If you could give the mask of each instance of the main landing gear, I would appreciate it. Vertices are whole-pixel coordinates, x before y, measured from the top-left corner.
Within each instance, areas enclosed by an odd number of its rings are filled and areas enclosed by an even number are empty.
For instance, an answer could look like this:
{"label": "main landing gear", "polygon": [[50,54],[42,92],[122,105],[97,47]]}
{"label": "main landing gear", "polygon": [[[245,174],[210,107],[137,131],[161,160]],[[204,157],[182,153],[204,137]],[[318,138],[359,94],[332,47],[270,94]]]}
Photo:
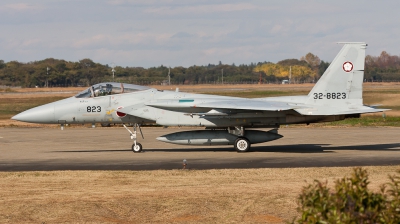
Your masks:
{"label": "main landing gear", "polygon": [[248,139],[247,141],[247,139],[243,137],[239,137],[235,142],[234,146],[237,152],[239,153],[248,152],[250,148],[250,143]]}
{"label": "main landing gear", "polygon": [[228,132],[231,134],[238,136],[234,144],[234,147],[237,152],[240,153],[248,152],[251,146],[250,141],[246,138],[244,137],[245,133],[245,129],[243,127],[239,127],[235,126],[234,128],[228,128]]}
{"label": "main landing gear", "polygon": [[134,144],[132,146],[132,150],[134,153],[138,153],[142,152],[143,149],[141,144],[137,142],[137,130],[138,128],[140,132],[143,139],[144,139],[144,137],[140,127],[139,124],[135,123],[133,127],[133,132],[128,128],[127,128],[125,124],[123,124],[124,128],[130,133],[130,137],[134,142]]}

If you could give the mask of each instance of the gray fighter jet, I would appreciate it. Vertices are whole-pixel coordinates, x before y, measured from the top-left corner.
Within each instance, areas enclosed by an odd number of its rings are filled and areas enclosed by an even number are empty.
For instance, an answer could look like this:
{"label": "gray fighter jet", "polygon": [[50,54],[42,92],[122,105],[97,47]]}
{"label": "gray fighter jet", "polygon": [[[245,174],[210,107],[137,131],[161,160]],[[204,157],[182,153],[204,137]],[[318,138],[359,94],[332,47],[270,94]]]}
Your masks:
{"label": "gray fighter jet", "polygon": [[[278,132],[280,125],[293,124],[327,122],[342,120],[348,118],[360,117],[360,114],[379,112],[386,110],[363,105],[362,88],[364,75],[365,51],[367,44],[360,42],[355,43],[346,43],[325,72],[307,96],[293,96],[258,98],[249,99],[245,98],[186,93],[177,91],[164,91],[137,85],[117,83],[101,83],[90,87],[76,96],[34,108],[16,115],[12,119],[26,122],[50,124],[71,124],[94,123],[122,123],[129,133],[134,142],[131,149],[135,152],[142,152],[142,146],[136,139],[137,130],[141,131],[140,126],[150,123],[166,126],[190,126],[205,127],[205,130],[187,131],[174,133],[158,137],[158,140],[170,143],[189,145],[233,145],[237,152],[246,152],[250,149],[250,145],[275,140],[281,138]],[[269,128],[269,131],[250,130],[253,128]],[[133,131],[127,128],[125,124],[132,124]]]}

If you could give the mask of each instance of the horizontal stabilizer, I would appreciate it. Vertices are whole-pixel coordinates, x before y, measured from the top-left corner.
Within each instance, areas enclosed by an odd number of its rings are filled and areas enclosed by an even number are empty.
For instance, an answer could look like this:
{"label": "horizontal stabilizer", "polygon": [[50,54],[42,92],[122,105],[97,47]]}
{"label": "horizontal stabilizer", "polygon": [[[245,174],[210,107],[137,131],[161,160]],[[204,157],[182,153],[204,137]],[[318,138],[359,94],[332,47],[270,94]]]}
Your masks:
{"label": "horizontal stabilizer", "polygon": [[386,111],[391,109],[378,109],[370,107],[364,107],[366,106],[355,109],[339,110],[336,108],[325,108],[327,107],[319,108],[315,108],[299,109],[295,109],[295,111],[302,115],[328,115],[326,116],[333,115],[338,115],[355,114],[374,113]]}
{"label": "horizontal stabilizer", "polygon": [[354,110],[344,111],[340,113],[336,114],[339,115],[352,114],[356,114],[373,113],[382,112],[390,110],[391,109],[381,109],[369,108],[371,109],[366,109]]}

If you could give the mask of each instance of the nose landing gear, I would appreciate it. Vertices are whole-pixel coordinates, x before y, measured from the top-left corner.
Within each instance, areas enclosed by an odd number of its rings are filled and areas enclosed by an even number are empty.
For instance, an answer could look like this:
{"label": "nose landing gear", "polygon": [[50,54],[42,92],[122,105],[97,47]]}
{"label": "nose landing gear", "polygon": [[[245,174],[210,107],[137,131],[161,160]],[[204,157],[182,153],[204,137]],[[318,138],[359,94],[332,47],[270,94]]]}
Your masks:
{"label": "nose landing gear", "polygon": [[140,127],[139,124],[135,123],[133,127],[133,132],[127,128],[125,124],[123,124],[124,128],[130,133],[130,137],[134,142],[134,144],[132,146],[132,150],[134,153],[138,153],[142,152],[143,148],[141,144],[137,142],[137,128],[138,128],[140,132],[143,139],[144,139],[144,137]]}

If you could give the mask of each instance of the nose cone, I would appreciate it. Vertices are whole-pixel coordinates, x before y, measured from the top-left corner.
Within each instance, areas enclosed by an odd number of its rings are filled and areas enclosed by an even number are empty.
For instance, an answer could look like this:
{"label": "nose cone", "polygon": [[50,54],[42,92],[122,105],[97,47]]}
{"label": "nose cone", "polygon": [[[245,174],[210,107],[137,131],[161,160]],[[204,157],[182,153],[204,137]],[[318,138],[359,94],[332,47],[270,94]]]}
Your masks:
{"label": "nose cone", "polygon": [[18,114],[12,117],[11,119],[25,122],[36,123],[58,123],[56,122],[55,122],[54,109],[54,105],[52,104],[47,104],[45,105],[33,108]]}

